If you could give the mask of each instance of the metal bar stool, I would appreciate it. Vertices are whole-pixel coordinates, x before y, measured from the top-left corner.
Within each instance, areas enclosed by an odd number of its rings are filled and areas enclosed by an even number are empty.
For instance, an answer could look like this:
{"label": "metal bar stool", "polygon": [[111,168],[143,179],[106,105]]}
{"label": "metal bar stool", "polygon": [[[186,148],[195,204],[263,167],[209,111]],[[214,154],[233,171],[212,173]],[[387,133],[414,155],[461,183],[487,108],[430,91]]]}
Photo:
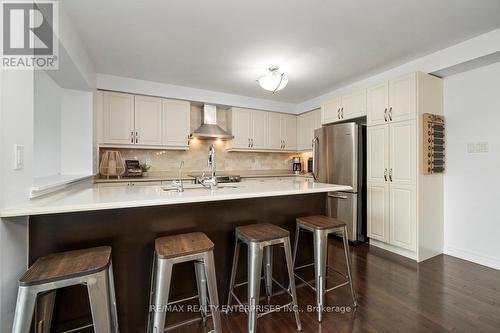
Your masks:
{"label": "metal bar stool", "polygon": [[[155,252],[153,266],[151,289],[151,299],[150,303],[152,306],[150,310],[148,324],[148,332],[157,333],[187,324],[200,319],[196,318],[165,328],[166,311],[168,306],[198,298],[200,305],[201,319],[205,320],[207,316],[207,309],[210,308],[214,326],[213,332],[222,333],[217,289],[215,267],[213,253],[214,244],[203,232],[192,233],[162,237],[155,240]],[[173,265],[194,260],[198,292],[195,296],[171,302],[168,302]]]}
{"label": "metal bar stool", "polygon": [[[318,321],[322,322],[322,315],[324,304],[324,297],[325,293],[349,284],[352,296],[353,303],[355,307],[358,305],[355,292],[353,286],[351,271],[351,262],[346,224],[335,219],[325,216],[311,216],[296,218],[296,230],[293,261],[294,263],[294,271],[315,265],[315,285],[313,286],[307,281],[303,280],[298,274],[294,274],[297,278],[316,291],[316,299],[318,310]],[[335,270],[327,265],[328,239],[328,234],[340,231],[343,242],[347,268],[347,277],[342,273]],[[296,255],[297,255],[299,236],[301,231],[305,231],[312,232],[314,239],[314,263],[303,265],[295,268]],[[328,268],[346,278],[346,281],[333,287],[326,289],[327,268]]]}
{"label": "metal bar stool", "polygon": [[[298,309],[293,270],[292,256],[289,235],[288,231],[271,224],[254,224],[236,228],[236,238],[228,299],[228,312],[231,305],[232,298],[234,298],[241,307],[243,305],[234,292],[234,288],[248,284],[248,298],[249,302],[248,311],[245,310],[248,316],[248,333],[255,333],[257,319],[270,313],[275,312],[292,305],[298,331],[302,330]],[[290,303],[277,307],[270,311],[258,313],[257,308],[259,303],[260,291],[261,271],[263,263],[264,256],[264,266],[266,293],[269,298],[272,293],[272,283],[274,282],[289,294],[293,298]],[[290,284],[287,289],[272,277],[272,245],[283,244],[287,265]],[[248,248],[248,282],[235,284],[240,249],[242,243],[246,244]]]}
{"label": "metal bar stool", "polygon": [[85,327],[93,326],[96,333],[119,332],[118,325],[113,273],[111,259],[111,247],[104,246],[94,248],[50,254],[37,260],[20,279],[12,333],[25,333],[30,331],[32,321],[37,301],[37,296],[41,296],[38,304],[45,308],[43,315],[44,319],[36,323],[37,331],[49,332],[55,294],[54,290],[74,285],[83,284],[87,286],[91,309],[93,324]]}

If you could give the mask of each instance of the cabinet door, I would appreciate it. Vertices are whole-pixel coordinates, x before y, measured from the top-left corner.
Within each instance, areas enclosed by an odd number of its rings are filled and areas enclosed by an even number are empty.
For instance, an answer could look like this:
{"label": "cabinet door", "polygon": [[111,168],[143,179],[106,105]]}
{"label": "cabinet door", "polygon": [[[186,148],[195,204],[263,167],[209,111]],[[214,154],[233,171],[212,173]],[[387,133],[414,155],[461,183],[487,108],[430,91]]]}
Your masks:
{"label": "cabinet door", "polygon": [[234,137],[232,141],[232,146],[235,148],[250,148],[250,140],[252,135],[251,130],[252,125],[251,122],[251,114],[252,110],[239,108],[232,108],[232,134]]}
{"label": "cabinet door", "polygon": [[284,150],[297,151],[297,119],[295,115],[290,115],[282,114],[281,117],[282,134],[282,138],[284,145]]}
{"label": "cabinet door", "polygon": [[311,150],[312,148],[311,144],[313,137],[314,126],[315,116],[314,112],[309,112],[299,115],[297,118],[297,146],[298,150]]}
{"label": "cabinet door", "polygon": [[144,96],[135,96],[135,143],[141,145],[162,145],[162,102],[161,98],[157,98]]}
{"label": "cabinet door", "polygon": [[189,143],[190,125],[190,103],[185,101],[162,99],[162,124],[163,122],[162,131],[163,136],[162,139],[162,144],[168,146],[187,147]]}
{"label": "cabinet door", "polygon": [[384,242],[389,242],[389,234],[389,183],[367,183],[367,225],[368,237]]}
{"label": "cabinet door", "polygon": [[383,83],[378,85],[367,89],[367,125],[370,126],[378,125],[386,123],[388,120],[388,116],[387,114],[389,106],[388,107],[389,99],[389,85],[387,81]]}
{"label": "cabinet door", "polygon": [[389,81],[389,117],[390,121],[395,122],[407,120],[416,118],[416,74],[412,73]]}
{"label": "cabinet door", "polygon": [[267,123],[268,129],[267,134],[268,138],[267,143],[267,148],[277,150],[282,149],[282,145],[281,122],[281,114],[273,112],[270,112],[267,114],[268,118]]}
{"label": "cabinet door", "polygon": [[366,88],[361,90],[357,91],[347,95],[342,96],[341,117],[343,120],[366,116]]}
{"label": "cabinet door", "polygon": [[110,92],[104,92],[103,101],[103,142],[111,144],[133,144],[134,142],[133,136],[135,128],[134,125],[134,95]]}
{"label": "cabinet door", "polygon": [[394,245],[410,250],[415,251],[416,241],[416,193],[414,186],[390,184],[390,243]]}
{"label": "cabinet door", "polygon": [[416,142],[416,125],[414,120],[389,124],[390,132],[390,150],[389,154],[390,158],[389,167],[390,181],[395,184],[416,184],[416,173],[417,167],[416,162],[416,151],[417,147]]}
{"label": "cabinet door", "polygon": [[266,112],[262,111],[252,111],[252,142],[251,146],[255,149],[266,149],[267,133],[267,116]]}
{"label": "cabinet door", "polygon": [[321,109],[318,109],[311,112],[314,114],[313,120],[314,118],[312,132],[313,130],[313,132],[311,140],[314,136],[314,131],[322,126],[321,117]]}
{"label": "cabinet door", "polygon": [[379,182],[383,183],[388,181],[389,163],[389,125],[377,125],[379,126],[367,127],[367,180],[370,182]]}
{"label": "cabinet door", "polygon": [[341,97],[339,96],[327,102],[321,106],[322,120],[322,124],[326,124],[334,122],[340,121],[340,119]]}

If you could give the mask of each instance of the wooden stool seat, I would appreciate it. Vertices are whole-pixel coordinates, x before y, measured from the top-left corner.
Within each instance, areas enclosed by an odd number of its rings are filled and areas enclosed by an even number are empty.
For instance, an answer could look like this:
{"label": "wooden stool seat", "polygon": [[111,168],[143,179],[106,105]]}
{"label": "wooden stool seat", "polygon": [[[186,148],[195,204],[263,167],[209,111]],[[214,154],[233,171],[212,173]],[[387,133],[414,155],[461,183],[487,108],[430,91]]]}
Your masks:
{"label": "wooden stool seat", "polygon": [[214,246],[213,242],[203,233],[199,232],[191,233],[162,237],[155,239],[155,249],[156,253],[159,258],[167,259],[172,258],[205,252],[213,250]]}
{"label": "wooden stool seat", "polygon": [[309,228],[314,229],[321,229],[319,230],[339,228],[346,226],[346,223],[338,221],[337,219],[320,215],[315,216],[310,216],[297,218],[297,223]]}
{"label": "wooden stool seat", "polygon": [[88,275],[98,272],[107,268],[111,259],[111,247],[106,246],[92,248],[58,253],[52,254],[39,258],[35,262],[19,280],[20,286],[26,286],[42,284],[80,276]]}
{"label": "wooden stool seat", "polygon": [[282,238],[289,236],[289,232],[286,230],[275,225],[265,223],[261,224],[255,224],[237,227],[236,232],[239,236],[250,242],[262,242]]}

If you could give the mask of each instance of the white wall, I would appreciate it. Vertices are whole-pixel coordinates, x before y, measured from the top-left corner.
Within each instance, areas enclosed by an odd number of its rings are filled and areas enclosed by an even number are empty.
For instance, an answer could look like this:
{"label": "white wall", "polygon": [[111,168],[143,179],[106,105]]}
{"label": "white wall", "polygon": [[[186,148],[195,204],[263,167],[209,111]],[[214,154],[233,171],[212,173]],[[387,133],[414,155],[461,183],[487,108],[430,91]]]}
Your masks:
{"label": "white wall", "polygon": [[[500,200],[500,63],[490,65],[448,77],[444,81],[444,106],[447,125],[446,136],[446,157],[447,169],[444,179],[445,253],[495,268],[500,270],[500,215],[498,209]],[[467,143],[489,142],[489,153],[468,153]]]}
{"label": "white wall", "polygon": [[[32,182],[33,154],[33,71],[29,70],[12,71],[0,70],[0,77],[0,208],[6,206],[13,206],[27,199]],[[12,219],[0,219],[0,332],[10,332],[13,318],[15,301],[17,293],[17,280],[22,272],[27,268],[27,244],[28,240],[27,227],[28,222],[26,217]],[[24,146],[24,170],[13,170],[13,144],[20,144]]]}
{"label": "white wall", "polygon": [[60,146],[61,142],[61,94],[62,90],[45,71],[35,71],[34,102],[34,163],[36,167],[33,169],[35,178],[44,177],[58,174],[60,170],[61,160]]}
{"label": "white wall", "polygon": [[77,175],[93,174],[93,109],[93,92],[63,89],[61,95],[61,113],[60,126],[61,140],[60,144],[61,158],[61,162],[60,169],[62,174],[79,174]]}

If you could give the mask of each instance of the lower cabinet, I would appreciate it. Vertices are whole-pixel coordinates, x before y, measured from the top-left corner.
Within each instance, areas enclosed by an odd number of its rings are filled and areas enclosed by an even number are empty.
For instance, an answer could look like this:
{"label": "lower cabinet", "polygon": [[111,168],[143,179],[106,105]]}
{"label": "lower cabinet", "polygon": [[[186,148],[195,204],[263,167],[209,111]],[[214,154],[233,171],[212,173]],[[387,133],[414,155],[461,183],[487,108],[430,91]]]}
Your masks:
{"label": "lower cabinet", "polygon": [[368,198],[367,205],[367,221],[368,237],[384,242],[389,242],[390,223],[389,210],[390,212],[389,184],[385,183],[368,183],[367,188],[367,194]]}
{"label": "lower cabinet", "polygon": [[372,182],[374,183],[368,183],[367,190],[368,199],[367,204],[368,237],[389,244],[412,251],[416,251],[416,188],[412,185],[406,185]]}
{"label": "lower cabinet", "polygon": [[389,220],[390,238],[389,240],[390,244],[413,251],[416,251],[416,191],[414,186],[408,185],[400,185],[390,184],[390,209]]}

